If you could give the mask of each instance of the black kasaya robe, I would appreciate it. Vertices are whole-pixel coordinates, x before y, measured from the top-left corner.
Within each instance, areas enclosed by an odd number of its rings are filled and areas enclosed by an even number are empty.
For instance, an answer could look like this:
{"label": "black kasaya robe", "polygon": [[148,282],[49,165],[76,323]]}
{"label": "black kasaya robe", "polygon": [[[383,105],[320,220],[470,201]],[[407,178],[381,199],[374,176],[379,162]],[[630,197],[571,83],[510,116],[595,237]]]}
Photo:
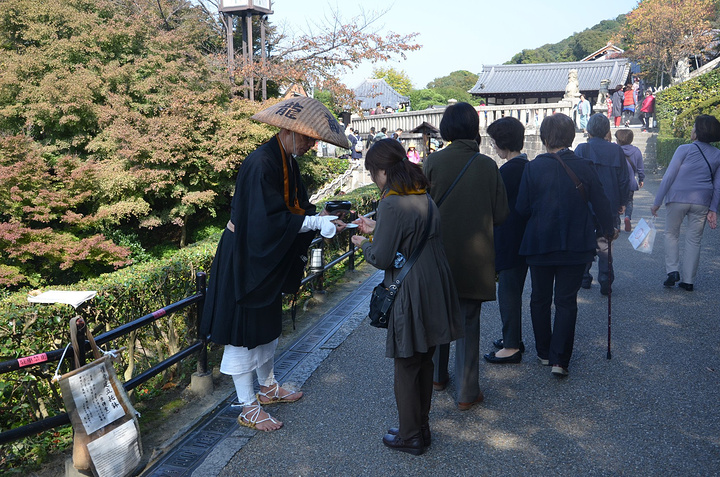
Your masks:
{"label": "black kasaya robe", "polygon": [[297,162],[288,154],[283,168],[283,155],[279,141],[277,135],[248,156],[240,167],[231,207],[231,220],[236,231],[224,230],[210,272],[209,283],[200,330],[201,335],[216,343],[252,348],[272,341],[281,335],[282,315],[281,291],[287,291],[287,282],[299,282],[299,277],[289,277],[290,269],[294,268],[296,274],[303,272],[292,265],[297,262],[299,254],[305,254],[315,235],[314,231],[299,234],[305,215],[315,215],[315,206],[310,204],[307,192],[300,178]]}

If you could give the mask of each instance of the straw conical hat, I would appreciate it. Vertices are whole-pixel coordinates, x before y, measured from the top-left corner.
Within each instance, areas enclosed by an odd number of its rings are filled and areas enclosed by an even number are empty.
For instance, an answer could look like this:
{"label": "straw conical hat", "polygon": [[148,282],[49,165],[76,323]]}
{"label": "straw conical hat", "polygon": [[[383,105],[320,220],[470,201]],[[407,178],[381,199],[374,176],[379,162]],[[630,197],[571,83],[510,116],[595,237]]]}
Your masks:
{"label": "straw conical hat", "polygon": [[309,97],[300,96],[285,100],[267,108],[253,115],[252,119],[274,126],[292,131],[345,148],[349,148],[350,144],[344,133],[344,127],[337,121],[333,115],[321,102]]}

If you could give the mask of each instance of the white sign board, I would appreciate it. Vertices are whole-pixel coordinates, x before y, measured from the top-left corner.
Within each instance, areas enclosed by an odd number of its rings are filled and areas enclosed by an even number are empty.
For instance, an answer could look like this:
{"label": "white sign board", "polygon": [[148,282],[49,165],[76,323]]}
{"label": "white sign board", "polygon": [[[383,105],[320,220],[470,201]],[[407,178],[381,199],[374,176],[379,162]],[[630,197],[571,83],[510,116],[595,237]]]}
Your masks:
{"label": "white sign board", "polygon": [[111,477],[121,475],[128,475],[138,466],[141,458],[138,435],[134,422],[130,420],[108,433],[88,443],[88,451],[99,477]]}
{"label": "white sign board", "polygon": [[108,425],[124,416],[125,412],[117,397],[111,383],[107,370],[105,366],[93,366],[84,371],[72,376],[68,380],[78,413],[87,434],[91,434],[97,430]]}

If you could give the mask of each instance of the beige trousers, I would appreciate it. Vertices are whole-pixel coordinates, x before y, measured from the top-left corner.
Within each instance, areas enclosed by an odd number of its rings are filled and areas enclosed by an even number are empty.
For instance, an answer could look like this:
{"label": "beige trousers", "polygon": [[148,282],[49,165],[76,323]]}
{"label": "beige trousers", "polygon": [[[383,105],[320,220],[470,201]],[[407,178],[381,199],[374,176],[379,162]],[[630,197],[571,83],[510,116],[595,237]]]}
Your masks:
{"label": "beige trousers", "polygon": [[[696,277],[700,254],[700,245],[705,224],[707,220],[708,206],[682,203],[668,203],[666,207],[666,230],[664,236],[666,273],[680,271],[681,281],[693,285]],[[680,228],[686,216],[688,224],[685,233],[685,242],[682,266],[680,268],[679,240]]]}

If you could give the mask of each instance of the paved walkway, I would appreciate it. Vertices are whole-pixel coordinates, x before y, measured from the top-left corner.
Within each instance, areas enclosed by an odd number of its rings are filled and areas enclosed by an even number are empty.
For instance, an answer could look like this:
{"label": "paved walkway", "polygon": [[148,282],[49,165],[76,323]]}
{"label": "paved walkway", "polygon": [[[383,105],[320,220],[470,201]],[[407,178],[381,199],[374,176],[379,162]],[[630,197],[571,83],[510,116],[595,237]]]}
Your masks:
{"label": "paved walkway", "polygon": [[[152,476],[323,475],[653,475],[720,475],[720,414],[718,410],[720,359],[720,323],[718,319],[718,290],[720,282],[720,231],[706,228],[699,271],[694,292],[664,288],[664,207],[657,221],[659,233],[651,256],[633,251],[623,231],[613,249],[616,277],[613,293],[612,359],[607,361],[607,298],[601,296],[596,281],[591,290],[580,290],[577,332],[569,378],[558,379],[536,361],[528,307],[530,284],[528,280],[524,297],[524,341],[528,350],[521,365],[480,364],[480,376],[486,402],[462,413],[455,408],[453,380],[446,391],[435,393],[430,419],[433,436],[433,446],[421,457],[390,451],[380,441],[387,428],[398,424],[393,392],[392,361],[384,357],[385,331],[372,328],[363,320],[369,292],[378,277],[370,279],[327,315],[337,317],[300,340],[288,370],[281,362],[278,374],[302,386],[305,396],[299,403],[271,405],[267,409],[285,423],[285,428],[273,433],[257,433],[233,423],[238,411],[224,405],[178,447],[182,451],[145,473]],[[497,305],[493,302],[482,306],[481,350],[490,352],[492,340],[501,336]],[[660,177],[649,176],[644,190],[636,193],[634,221],[647,216]]]}

